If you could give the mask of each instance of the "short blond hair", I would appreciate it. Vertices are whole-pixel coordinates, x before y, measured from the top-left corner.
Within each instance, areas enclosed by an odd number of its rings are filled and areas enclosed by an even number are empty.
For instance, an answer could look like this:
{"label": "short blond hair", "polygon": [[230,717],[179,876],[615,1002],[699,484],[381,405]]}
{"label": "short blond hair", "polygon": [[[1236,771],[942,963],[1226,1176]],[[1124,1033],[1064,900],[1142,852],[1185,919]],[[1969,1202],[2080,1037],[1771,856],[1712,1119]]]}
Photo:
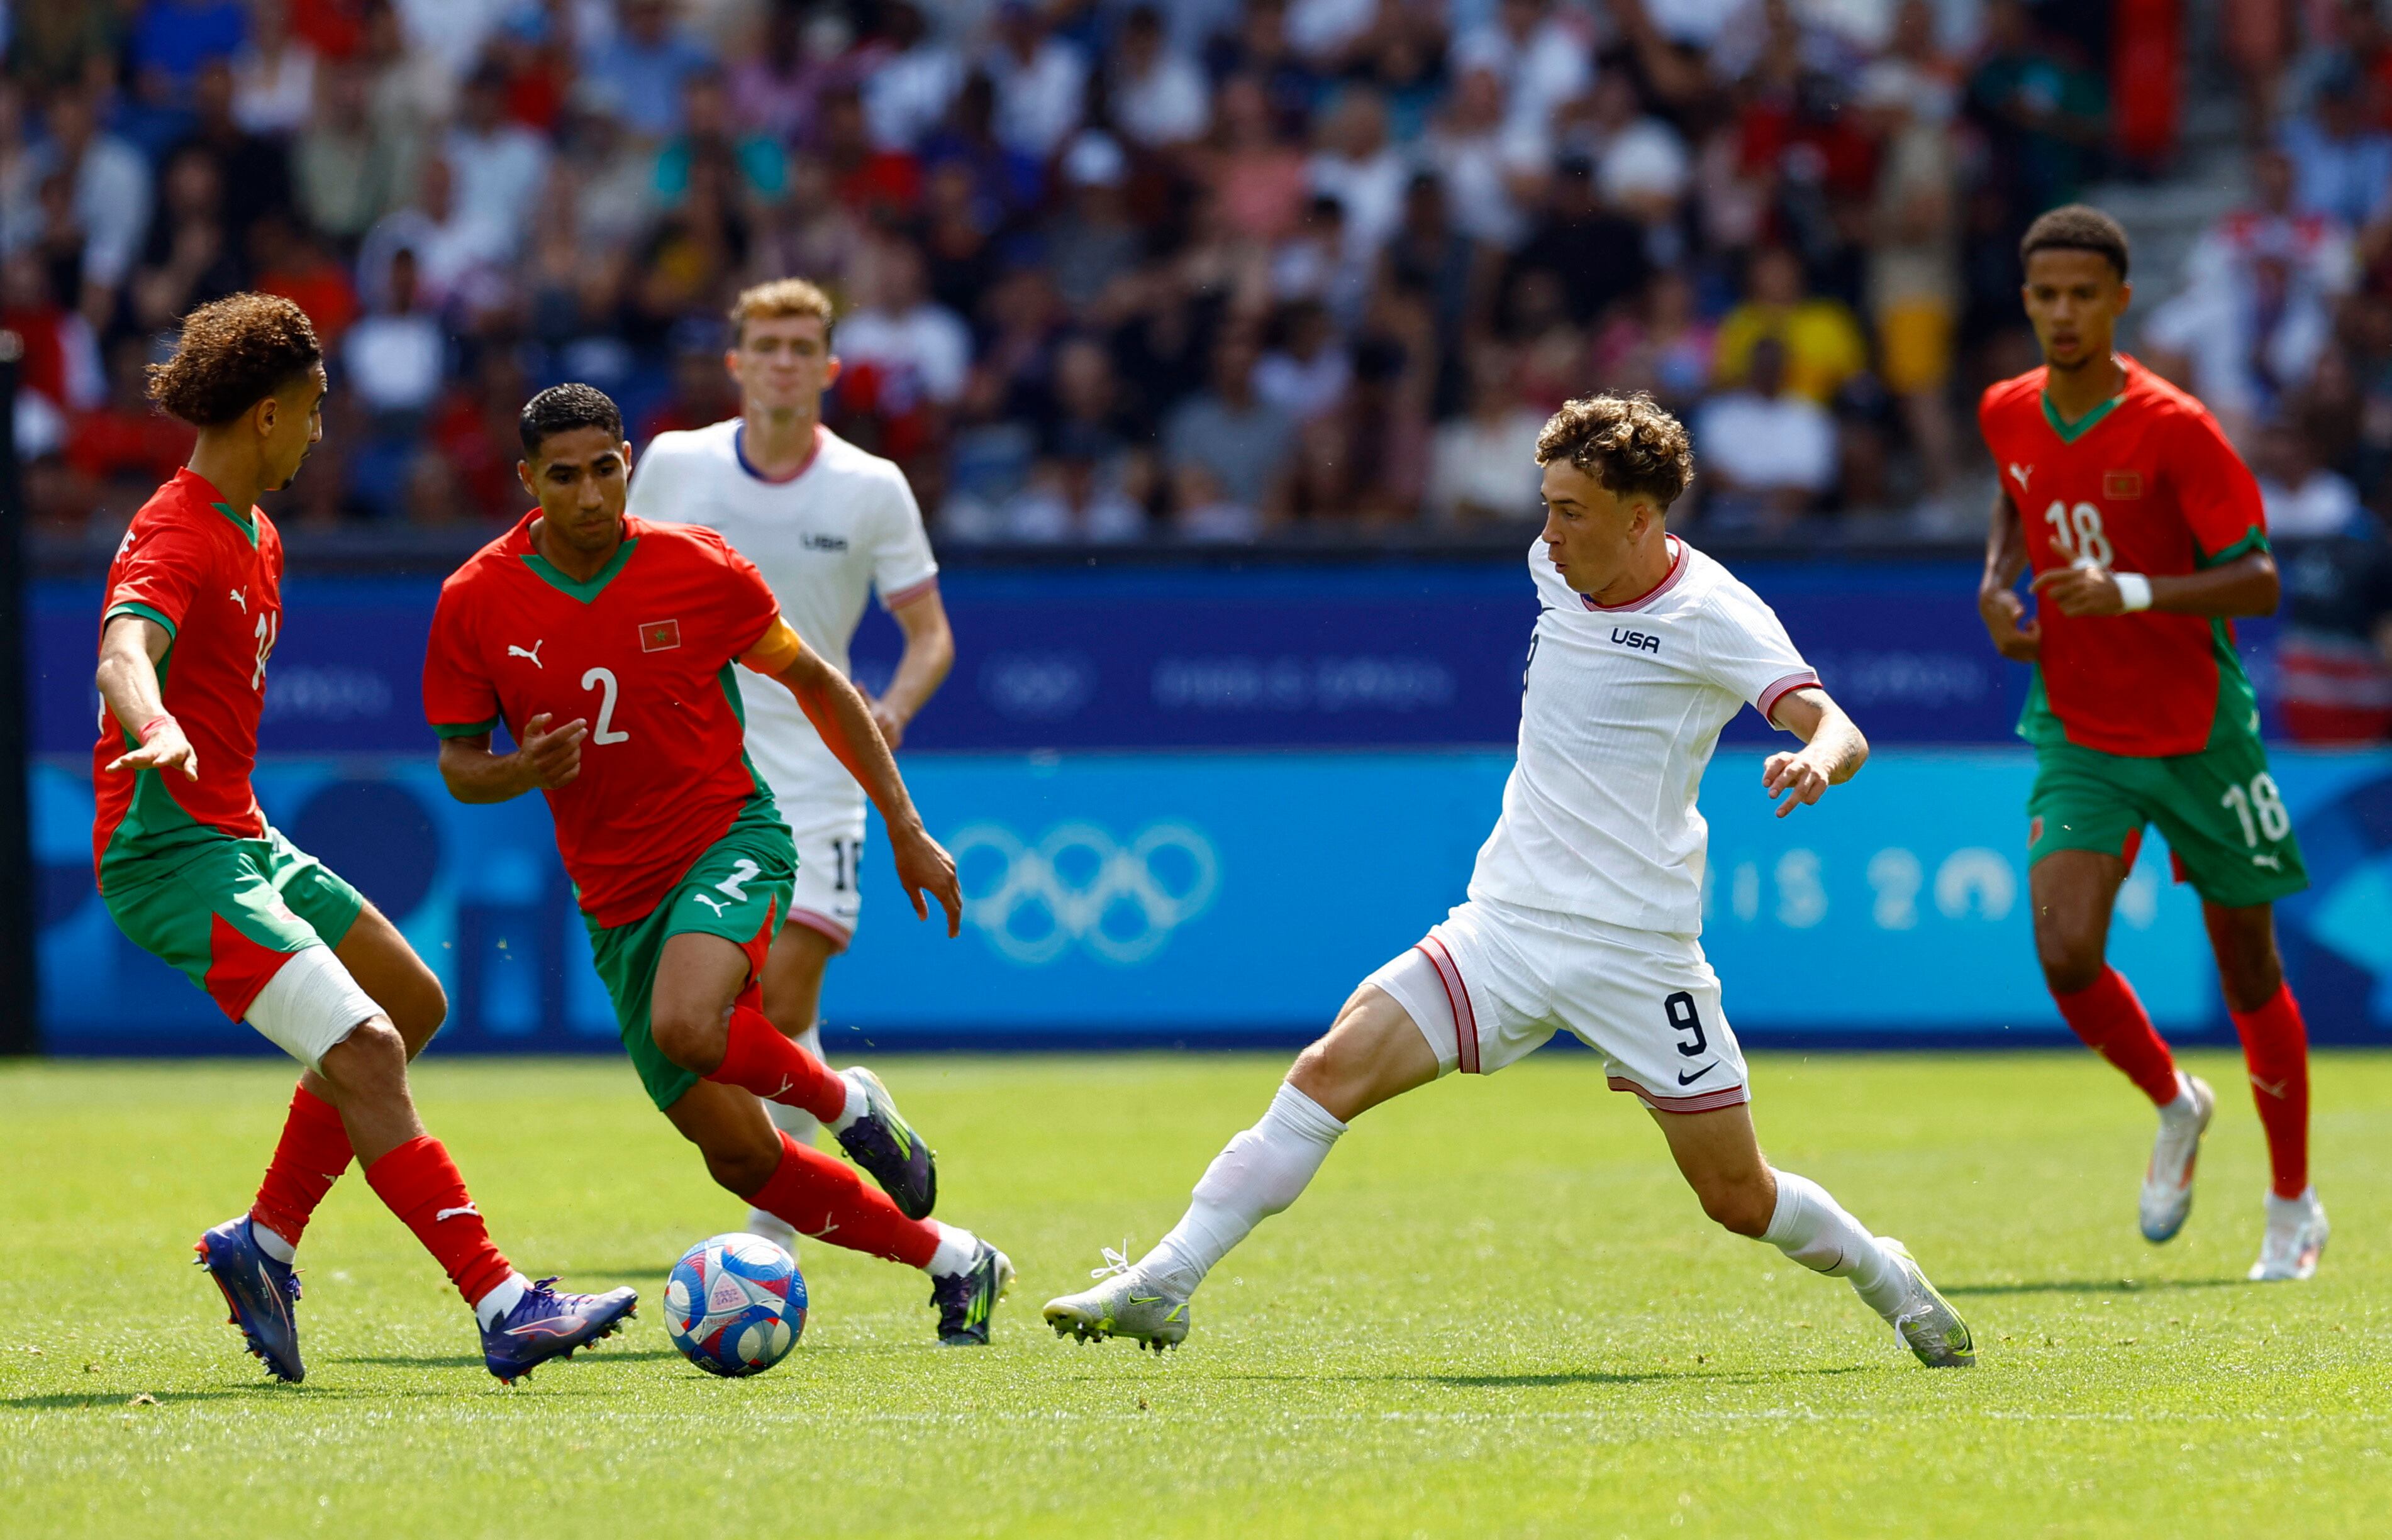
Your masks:
{"label": "short blond hair", "polygon": [[1694,475],[1690,438],[1683,423],[1644,392],[1624,395],[1605,393],[1568,401],[1545,423],[1537,445],[1537,462],[1541,466],[1562,459],[1586,473],[1617,497],[1646,497],[1665,511],[1684,492]]}
{"label": "short blond hair", "polygon": [[814,283],[800,278],[786,278],[749,287],[739,293],[726,317],[734,328],[734,345],[744,341],[744,326],[750,320],[812,317],[822,320],[826,343],[835,317],[835,305],[827,294]]}

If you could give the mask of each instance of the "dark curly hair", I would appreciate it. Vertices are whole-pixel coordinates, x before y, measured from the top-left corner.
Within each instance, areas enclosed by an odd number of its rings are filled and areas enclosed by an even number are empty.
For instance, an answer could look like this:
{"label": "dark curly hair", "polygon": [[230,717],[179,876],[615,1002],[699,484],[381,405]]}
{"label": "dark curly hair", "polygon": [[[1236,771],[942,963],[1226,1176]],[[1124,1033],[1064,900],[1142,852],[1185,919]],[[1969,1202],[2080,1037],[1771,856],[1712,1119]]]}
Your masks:
{"label": "dark curly hair", "polygon": [[149,365],[149,395],[167,414],[204,429],[232,422],[263,399],[280,392],[323,360],[323,350],[306,316],[287,298],[244,291],[200,306],[185,317],[175,354],[163,363]]}
{"label": "dark curly hair", "polygon": [[619,408],[604,392],[584,383],[572,382],[552,386],[535,395],[525,404],[519,418],[519,435],[526,459],[537,459],[542,441],[553,434],[587,427],[603,428],[619,442],[623,436],[623,424]]}
{"label": "dark curly hair", "polygon": [[1563,459],[1590,476],[1617,497],[1646,497],[1665,511],[1684,491],[1694,477],[1690,437],[1683,424],[1644,392],[1629,395],[1601,394],[1568,401],[1547,421],[1536,446],[1539,465]]}
{"label": "dark curly hair", "polygon": [[2092,252],[2108,259],[2122,282],[2128,277],[2130,249],[2126,231],[2112,216],[2089,205],[2079,203],[2058,207],[2042,214],[2030,226],[2021,242],[2020,258],[2022,268],[2034,252],[2045,250],[2074,250]]}

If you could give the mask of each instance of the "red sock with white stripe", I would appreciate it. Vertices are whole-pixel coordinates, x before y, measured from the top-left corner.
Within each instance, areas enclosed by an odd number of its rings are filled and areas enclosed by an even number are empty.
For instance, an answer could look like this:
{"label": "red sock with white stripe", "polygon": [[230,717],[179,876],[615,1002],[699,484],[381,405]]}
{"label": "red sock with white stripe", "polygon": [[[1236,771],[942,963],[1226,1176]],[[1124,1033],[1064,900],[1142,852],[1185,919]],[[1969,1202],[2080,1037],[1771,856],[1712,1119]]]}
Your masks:
{"label": "red sock with white stripe", "polygon": [[777,1217],[804,1236],[939,1275],[962,1270],[977,1249],[969,1234],[935,1222],[908,1220],[885,1194],[864,1184],[860,1175],[841,1161],[799,1143],[783,1132],[781,1160],[762,1187],[744,1196],[753,1206]]}
{"label": "red sock with white stripe", "polygon": [[2230,1012],[2242,1042],[2254,1098],[2268,1148],[2272,1194],[2281,1198],[2298,1198],[2307,1187],[2309,1087],[2305,1021],[2287,983],[2256,1012]]}
{"label": "red sock with white stripe", "polygon": [[2157,1106],[2165,1107],[2178,1097],[2182,1088],[2168,1047],[2158,1035],[2130,985],[2115,969],[2105,967],[2100,977],[2089,988],[2069,994],[2053,993],[2054,1001],[2074,1033],[2132,1081]]}
{"label": "red sock with white stripe", "polygon": [[1283,1082],[1263,1118],[1254,1126],[1237,1134],[1209,1166],[1192,1192],[1190,1205],[1176,1226],[1137,1264],[1138,1275],[1190,1294],[1206,1274],[1263,1219],[1286,1210],[1305,1189],[1347,1126],[1294,1086]]}
{"label": "red sock with white stripe", "polygon": [[291,1262],[313,1212],[355,1157],[337,1108],[307,1090],[303,1082],[295,1087],[284,1126],[250,1213],[261,1248],[285,1263]]}
{"label": "red sock with white stripe", "polygon": [[388,1208],[410,1229],[440,1264],[465,1301],[481,1316],[484,1303],[501,1299],[510,1306],[522,1280],[493,1243],[453,1161],[438,1140],[422,1134],[398,1145],[367,1168],[366,1179]]}
{"label": "red sock with white stripe", "polygon": [[[720,1065],[704,1077],[709,1081],[748,1090],[767,1101],[802,1108],[836,1130],[847,1126],[863,1110],[861,1095],[820,1059],[781,1033],[759,1009],[741,1003],[730,1012],[725,1055]],[[851,1113],[851,1097],[857,1103]]]}

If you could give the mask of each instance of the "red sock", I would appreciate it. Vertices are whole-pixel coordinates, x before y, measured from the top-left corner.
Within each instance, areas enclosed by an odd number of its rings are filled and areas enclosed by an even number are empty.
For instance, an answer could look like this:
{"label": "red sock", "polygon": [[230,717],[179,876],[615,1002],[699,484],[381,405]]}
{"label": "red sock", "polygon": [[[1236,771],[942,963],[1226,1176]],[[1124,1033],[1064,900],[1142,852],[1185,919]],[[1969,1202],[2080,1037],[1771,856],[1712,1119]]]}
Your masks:
{"label": "red sock", "polygon": [[2158,1106],[2174,1100],[2180,1091],[2171,1053],[2157,1033],[2127,981],[2115,969],[2105,967],[2100,977],[2090,987],[2072,994],[2054,994],[2055,1003],[2078,1037],[2119,1069]]}
{"label": "red sock", "polygon": [[2265,1004],[2251,1013],[2230,1012],[2242,1044],[2255,1102],[2268,1147],[2274,1194],[2281,1198],[2298,1197],[2308,1187],[2308,1079],[2305,1021],[2287,983]]}
{"label": "red sock", "polygon": [[775,1215],[811,1237],[917,1268],[928,1266],[941,1238],[936,1224],[907,1219],[883,1193],[865,1185],[856,1172],[842,1162],[797,1142],[786,1132],[781,1133],[783,1158],[762,1188],[745,1196],[751,1204]]}
{"label": "red sock", "polygon": [[313,1212],[355,1157],[338,1110],[302,1085],[295,1088],[283,1130],[250,1212],[254,1223],[297,1247]]}
{"label": "red sock", "polygon": [[847,1084],[820,1059],[781,1033],[759,1009],[741,1003],[731,1011],[725,1057],[706,1080],[746,1089],[763,1098],[802,1108],[826,1123],[836,1119],[846,1108]]}
{"label": "red sock", "polygon": [[388,1208],[401,1219],[439,1262],[470,1307],[512,1275],[513,1266],[493,1244],[453,1161],[438,1141],[424,1134],[402,1144],[367,1168],[366,1179]]}

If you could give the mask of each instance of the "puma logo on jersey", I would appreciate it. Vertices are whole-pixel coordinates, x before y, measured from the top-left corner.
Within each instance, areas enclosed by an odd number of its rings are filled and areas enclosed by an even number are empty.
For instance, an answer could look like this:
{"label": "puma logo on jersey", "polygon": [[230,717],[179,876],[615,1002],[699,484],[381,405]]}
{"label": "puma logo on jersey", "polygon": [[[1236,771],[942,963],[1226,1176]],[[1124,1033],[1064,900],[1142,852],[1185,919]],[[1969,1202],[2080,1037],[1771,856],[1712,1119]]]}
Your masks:
{"label": "puma logo on jersey", "polygon": [[461,1207],[438,1209],[436,1213],[436,1223],[443,1222],[455,1217],[467,1216],[479,1217],[478,1210],[472,1202]]}
{"label": "puma logo on jersey", "polygon": [[1660,648],[1660,640],[1658,635],[1618,628],[1613,628],[1610,639],[1614,644],[1658,654]]}
{"label": "puma logo on jersey", "polygon": [[2008,473],[2016,482],[2022,494],[2026,493],[2033,469],[2033,465],[2022,465],[2017,462],[2010,462],[2008,467]]}
{"label": "puma logo on jersey", "polygon": [[708,904],[719,918],[727,910],[728,904],[705,893],[695,893],[691,895],[696,900]]}
{"label": "puma logo on jersey", "polygon": [[2254,864],[2274,871],[2282,871],[2281,857],[2272,853],[2256,853],[2251,856]]}
{"label": "puma logo on jersey", "polygon": [[508,656],[525,658],[534,663],[535,666],[545,669],[539,655],[540,650],[544,644],[544,639],[538,639],[529,650],[512,645],[507,648]]}
{"label": "puma logo on jersey", "polygon": [[228,589],[228,597],[247,613],[247,602],[244,589]]}

